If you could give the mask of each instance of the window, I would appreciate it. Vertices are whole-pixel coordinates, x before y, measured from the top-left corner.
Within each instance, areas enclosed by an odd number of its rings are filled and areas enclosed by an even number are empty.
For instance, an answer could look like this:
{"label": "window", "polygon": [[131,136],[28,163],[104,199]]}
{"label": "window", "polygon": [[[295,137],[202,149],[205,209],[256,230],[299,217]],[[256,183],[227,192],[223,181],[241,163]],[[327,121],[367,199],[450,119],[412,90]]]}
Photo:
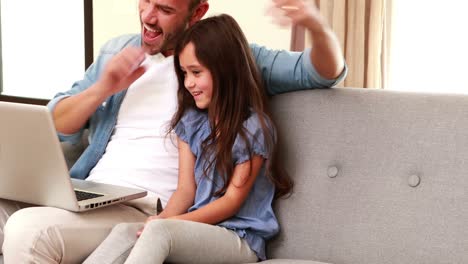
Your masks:
{"label": "window", "polygon": [[467,64],[468,58],[468,38],[466,32],[466,25],[468,25],[468,17],[465,12],[468,8],[468,2],[457,0],[436,1],[418,0],[395,0],[394,20],[391,66],[391,75],[390,84],[388,89],[414,91],[460,93],[468,93],[468,87],[466,79],[468,68]]}
{"label": "window", "polygon": [[1,0],[1,19],[2,85],[2,95],[42,98],[52,98],[55,93],[69,89],[73,82],[82,78],[85,67],[84,28],[84,1],[42,0],[25,0],[21,1],[7,0]]}

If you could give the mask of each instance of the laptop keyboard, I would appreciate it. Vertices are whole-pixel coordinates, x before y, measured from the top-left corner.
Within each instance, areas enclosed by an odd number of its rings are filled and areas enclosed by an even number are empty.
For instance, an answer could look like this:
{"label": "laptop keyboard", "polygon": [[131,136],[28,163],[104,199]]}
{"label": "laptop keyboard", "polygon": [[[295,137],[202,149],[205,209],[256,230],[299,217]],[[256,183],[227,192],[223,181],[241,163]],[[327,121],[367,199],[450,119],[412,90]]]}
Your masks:
{"label": "laptop keyboard", "polygon": [[104,195],[94,193],[86,192],[75,190],[75,193],[78,201],[80,201],[94,198],[103,196]]}

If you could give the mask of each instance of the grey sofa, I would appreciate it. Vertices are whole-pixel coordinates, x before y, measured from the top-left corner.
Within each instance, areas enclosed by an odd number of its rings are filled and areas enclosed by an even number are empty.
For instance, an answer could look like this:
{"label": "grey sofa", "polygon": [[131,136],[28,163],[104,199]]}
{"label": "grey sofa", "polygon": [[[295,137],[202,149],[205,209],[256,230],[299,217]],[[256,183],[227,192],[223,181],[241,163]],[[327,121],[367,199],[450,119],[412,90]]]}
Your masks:
{"label": "grey sofa", "polygon": [[[273,97],[272,107],[281,139],[280,150],[286,167],[295,181],[295,190],[291,197],[276,201],[275,207],[282,228],[280,234],[268,244],[267,254],[271,259],[264,263],[333,263],[337,264],[394,263],[402,264],[427,263],[468,263],[468,200],[468,96],[393,92],[389,91],[348,88],[294,92]],[[66,146],[66,153],[76,155],[81,148]]]}
{"label": "grey sofa", "polygon": [[[269,263],[399,263],[468,263],[468,162],[468,96],[394,92],[388,90],[340,89],[305,91],[273,97],[273,111],[282,140],[281,149],[286,166],[296,182],[295,193],[288,199],[276,202],[276,210],[282,227],[281,234],[268,244]],[[286,260],[280,259],[303,259],[311,262]]]}

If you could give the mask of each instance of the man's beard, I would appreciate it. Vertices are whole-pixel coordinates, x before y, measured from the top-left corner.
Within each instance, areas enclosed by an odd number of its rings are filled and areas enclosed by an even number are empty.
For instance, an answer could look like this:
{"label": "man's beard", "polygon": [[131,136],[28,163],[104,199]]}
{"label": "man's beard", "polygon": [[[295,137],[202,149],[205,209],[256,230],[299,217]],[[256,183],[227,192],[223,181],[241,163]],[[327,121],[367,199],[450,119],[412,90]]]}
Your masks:
{"label": "man's beard", "polygon": [[164,40],[159,49],[159,51],[155,50],[151,51],[155,51],[155,55],[157,53],[164,53],[163,54],[174,50],[176,44],[183,35],[183,34],[188,27],[188,22],[189,18],[187,18],[182,25],[166,35]]}

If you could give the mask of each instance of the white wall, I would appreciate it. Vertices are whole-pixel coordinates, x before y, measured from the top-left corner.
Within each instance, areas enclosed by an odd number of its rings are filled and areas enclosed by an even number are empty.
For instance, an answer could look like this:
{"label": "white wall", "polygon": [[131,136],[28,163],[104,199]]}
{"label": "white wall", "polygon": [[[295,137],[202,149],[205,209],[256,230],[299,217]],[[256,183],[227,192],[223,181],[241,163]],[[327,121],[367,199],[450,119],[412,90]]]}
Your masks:
{"label": "white wall", "polygon": [[210,0],[210,9],[207,15],[226,13],[234,17],[240,25],[244,32],[249,42],[251,42],[267,46],[270,48],[279,49],[285,49],[289,50],[290,46],[290,42],[291,32],[290,28],[281,28],[272,23],[272,18],[265,14],[268,6],[272,1],[270,0]]}
{"label": "white wall", "polygon": [[93,20],[94,32],[93,36],[94,40],[94,56],[96,57],[102,45],[112,38],[123,34],[134,33],[140,33],[137,4],[139,0],[93,0]]}
{"label": "white wall", "polygon": [[[220,13],[227,13],[233,16],[241,26],[249,42],[265,45],[271,48],[280,49],[289,49],[291,29],[281,29],[271,22],[271,18],[265,14],[266,7],[272,0],[209,0],[210,8],[207,16]],[[93,0],[94,21],[94,50],[96,56],[101,46],[108,40],[113,37],[123,34],[140,32],[137,6],[138,0]]]}

